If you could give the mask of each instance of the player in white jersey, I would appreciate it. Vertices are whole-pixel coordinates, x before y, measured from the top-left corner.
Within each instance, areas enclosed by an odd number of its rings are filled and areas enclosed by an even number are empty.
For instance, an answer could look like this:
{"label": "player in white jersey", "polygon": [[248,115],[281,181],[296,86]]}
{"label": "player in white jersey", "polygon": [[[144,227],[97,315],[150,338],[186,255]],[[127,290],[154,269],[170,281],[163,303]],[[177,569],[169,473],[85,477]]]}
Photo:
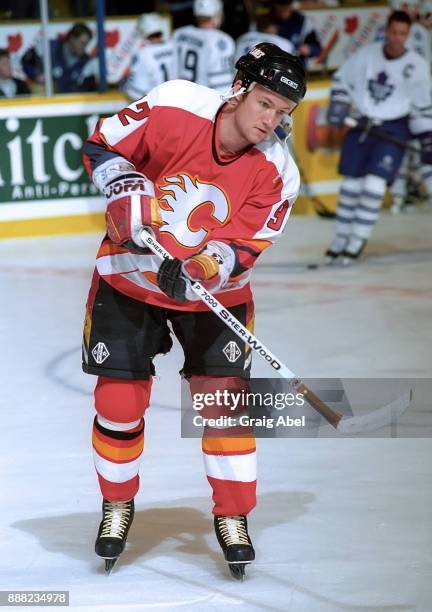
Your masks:
{"label": "player in white jersey", "polygon": [[278,26],[274,20],[269,16],[265,15],[258,18],[256,24],[257,29],[254,31],[250,31],[243,34],[237,39],[235,56],[236,60],[243,55],[247,53],[258,44],[261,42],[268,42],[276,45],[280,48],[289,53],[296,55],[295,45],[289,40],[280,36],[277,34]]}
{"label": "player in white jersey", "polygon": [[194,0],[194,13],[197,25],[190,25],[177,29],[174,33],[174,41],[177,49],[178,59],[179,77],[217,90],[225,93],[230,87],[233,78],[235,44],[233,39],[227,34],[218,29],[222,22],[223,9],[221,0]]}
{"label": "player in white jersey", "polygon": [[[404,157],[398,174],[390,190],[392,201],[391,212],[398,213],[404,210],[413,210],[414,201],[408,200],[409,184],[414,185],[416,193],[420,189],[422,184],[429,200],[432,204],[432,166],[421,164],[419,155],[411,151],[407,151]],[[427,10],[427,2],[422,3],[418,0],[392,0],[391,5],[393,9],[406,11],[413,21],[406,47],[416,52],[427,61],[430,67],[432,59],[432,38],[431,33],[426,24],[420,22],[422,16]],[[419,144],[415,139],[410,143],[414,148],[418,148]]]}
{"label": "player in white jersey", "polygon": [[139,29],[144,40],[142,46],[132,58],[131,67],[122,89],[131,100],[136,100],[144,96],[152,89],[163,82],[177,78],[177,58],[174,43],[169,40],[164,40],[164,25],[162,17],[156,13],[149,13],[141,16],[139,23]]}
{"label": "player in white jersey", "polygon": [[422,163],[432,164],[432,122],[431,81],[429,65],[416,53],[405,48],[410,29],[411,19],[405,12],[395,11],[388,17],[385,44],[372,43],[363,47],[346,61],[335,74],[331,92],[331,102],[328,113],[328,122],[335,126],[344,126],[349,113],[356,114],[358,126],[348,132],[343,143],[339,171],[345,177],[342,182],[336,216],[336,235],[326,254],[330,261],[336,260],[346,263],[355,258],[361,253],[375,225],[386,189],[394,180],[403,157],[404,146],[395,142],[406,143],[412,134],[416,135],[422,147]]}

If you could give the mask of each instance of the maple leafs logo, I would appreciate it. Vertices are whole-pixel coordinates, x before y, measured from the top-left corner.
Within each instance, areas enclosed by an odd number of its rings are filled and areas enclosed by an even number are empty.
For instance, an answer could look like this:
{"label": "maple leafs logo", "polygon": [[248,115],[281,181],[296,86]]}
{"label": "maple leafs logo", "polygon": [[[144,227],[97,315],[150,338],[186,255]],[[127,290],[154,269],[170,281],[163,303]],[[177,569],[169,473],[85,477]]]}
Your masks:
{"label": "maple leafs logo", "polygon": [[385,71],[381,71],[376,77],[375,79],[369,79],[368,84],[368,89],[370,94],[374,101],[378,103],[386,100],[392,93],[394,89],[394,85],[388,82],[388,76]]}

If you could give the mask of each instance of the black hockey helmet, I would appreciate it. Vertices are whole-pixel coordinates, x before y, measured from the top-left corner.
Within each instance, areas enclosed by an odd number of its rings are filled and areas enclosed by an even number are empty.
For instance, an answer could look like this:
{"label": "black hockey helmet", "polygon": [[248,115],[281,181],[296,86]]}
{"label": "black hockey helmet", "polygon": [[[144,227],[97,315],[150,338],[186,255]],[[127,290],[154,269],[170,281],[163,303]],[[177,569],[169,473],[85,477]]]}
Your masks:
{"label": "black hockey helmet", "polygon": [[306,72],[302,61],[296,56],[284,51],[274,44],[270,43],[259,43],[246,54],[240,57],[235,64],[237,71],[234,81],[239,80],[247,90],[253,81],[285,97],[298,104],[306,93]]}

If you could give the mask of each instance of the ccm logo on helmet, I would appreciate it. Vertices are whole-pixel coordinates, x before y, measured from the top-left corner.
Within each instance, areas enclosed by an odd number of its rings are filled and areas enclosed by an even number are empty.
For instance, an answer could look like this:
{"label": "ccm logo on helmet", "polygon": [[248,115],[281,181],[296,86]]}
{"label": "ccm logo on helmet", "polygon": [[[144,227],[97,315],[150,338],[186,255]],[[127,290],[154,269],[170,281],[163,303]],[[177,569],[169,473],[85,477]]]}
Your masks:
{"label": "ccm logo on helmet", "polygon": [[296,90],[297,90],[299,86],[298,83],[296,83],[284,76],[280,76],[280,81],[286,84],[292,88]]}

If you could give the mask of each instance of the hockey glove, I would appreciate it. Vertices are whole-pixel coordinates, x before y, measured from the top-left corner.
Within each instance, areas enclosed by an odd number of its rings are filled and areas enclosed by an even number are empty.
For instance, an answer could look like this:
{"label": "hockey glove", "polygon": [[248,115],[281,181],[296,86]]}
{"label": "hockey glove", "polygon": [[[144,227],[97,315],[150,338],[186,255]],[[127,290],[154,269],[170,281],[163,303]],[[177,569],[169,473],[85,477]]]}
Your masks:
{"label": "hockey glove", "polygon": [[157,279],[160,289],[170,297],[180,303],[200,299],[191,288],[190,281],[198,281],[207,289],[212,292],[216,292],[225,286],[235,265],[235,253],[229,245],[218,241],[210,241],[203,250],[182,262],[178,258],[163,261],[158,272]]}
{"label": "hockey glove", "polygon": [[344,122],[348,115],[351,107],[350,103],[336,100],[331,100],[330,104],[327,111],[327,120],[328,124],[337,127],[344,127]]}
{"label": "hockey glove", "polygon": [[154,185],[145,175],[137,172],[130,172],[121,175],[109,182],[104,188],[104,194],[107,200],[107,207],[105,216],[108,236],[114,243],[122,245],[134,252],[143,252],[145,245],[140,237],[143,229],[148,230],[155,238],[159,239],[158,229],[163,223],[160,212],[158,200],[155,196]]}
{"label": "hockey glove", "polygon": [[422,164],[431,165],[432,163],[432,132],[424,132],[415,136],[419,139],[421,147],[421,153],[420,155]]}

